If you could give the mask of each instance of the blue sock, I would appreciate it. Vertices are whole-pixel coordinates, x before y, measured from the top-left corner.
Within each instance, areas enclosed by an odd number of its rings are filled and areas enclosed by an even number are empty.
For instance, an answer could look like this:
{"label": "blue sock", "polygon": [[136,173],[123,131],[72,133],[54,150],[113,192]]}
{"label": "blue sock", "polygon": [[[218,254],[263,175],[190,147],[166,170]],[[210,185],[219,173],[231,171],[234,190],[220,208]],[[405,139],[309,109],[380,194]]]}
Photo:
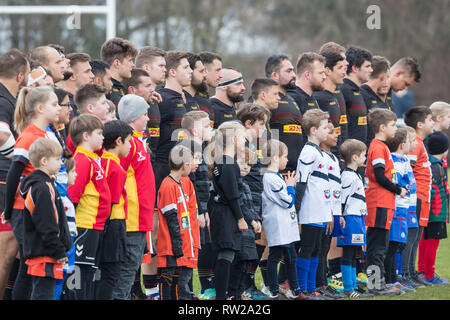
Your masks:
{"label": "blue sock", "polygon": [[311,257],[310,261],[310,266],[307,279],[307,290],[312,293],[316,291],[316,277],[317,269],[319,262],[319,258],[317,257]]}
{"label": "blue sock", "polygon": [[353,288],[353,282],[352,269],[351,265],[345,265],[341,264],[341,268],[343,287],[344,285],[344,291],[351,291]]}
{"label": "blue sock", "polygon": [[352,267],[352,275],[353,289],[356,290],[358,289],[356,275],[357,277],[356,271],[356,267]]}
{"label": "blue sock", "polygon": [[307,280],[308,274],[310,267],[310,260],[298,257],[296,261],[298,283],[301,291],[305,291],[307,288]]}

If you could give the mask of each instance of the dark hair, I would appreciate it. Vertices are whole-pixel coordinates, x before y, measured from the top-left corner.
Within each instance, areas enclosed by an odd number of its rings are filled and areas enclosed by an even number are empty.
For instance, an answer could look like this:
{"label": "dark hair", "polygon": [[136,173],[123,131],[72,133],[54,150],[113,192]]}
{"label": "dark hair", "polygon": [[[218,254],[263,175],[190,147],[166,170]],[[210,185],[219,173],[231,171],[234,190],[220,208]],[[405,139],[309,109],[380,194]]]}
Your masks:
{"label": "dark hair", "polygon": [[116,140],[120,137],[123,143],[127,137],[133,135],[133,129],[126,122],[119,120],[108,121],[104,126],[103,133],[104,138],[103,143],[104,150],[108,150],[116,148]]}
{"label": "dark hair", "polygon": [[367,117],[368,119],[368,123],[370,127],[375,134],[378,133],[381,125],[386,125],[391,121],[396,121],[397,119],[396,114],[393,112],[387,109],[379,108],[375,108],[371,110],[370,110]]}
{"label": "dark hair", "polygon": [[27,57],[24,53],[17,49],[11,49],[0,57],[0,77],[9,79],[14,77],[20,73],[25,73],[29,61]]}
{"label": "dark hair", "polygon": [[386,144],[391,152],[396,152],[399,147],[401,144],[406,142],[408,137],[408,131],[406,127],[403,126],[398,128],[396,132],[394,137],[386,140]]}
{"label": "dark hair", "polygon": [[58,87],[56,87],[55,86],[54,91],[58,99],[58,104],[61,104],[66,96],[69,94],[68,92]]}
{"label": "dark hair", "polygon": [[353,46],[352,46],[347,49],[346,53],[346,59],[348,63],[347,72],[349,75],[352,71],[352,67],[354,66],[358,68],[362,66],[365,61],[372,61],[372,54],[367,50],[359,47]]}
{"label": "dark hair", "polygon": [[200,56],[196,54],[190,53],[189,51],[187,58],[188,61],[191,69],[194,70],[196,65],[197,61],[199,61],[203,63]]}
{"label": "dark hair", "polygon": [[416,106],[409,109],[409,110],[404,113],[403,117],[405,124],[417,130],[417,126],[418,122],[420,122],[424,123],[428,115],[432,115],[432,112],[430,108],[426,106]]}
{"label": "dark hair", "polygon": [[122,61],[125,57],[130,56],[134,58],[137,54],[137,51],[133,44],[129,41],[121,38],[116,37],[107,41],[102,45],[100,53],[102,61],[105,61],[111,65],[115,59]]}
{"label": "dark hair", "polygon": [[77,146],[82,142],[82,138],[84,131],[91,135],[95,130],[99,129],[103,130],[104,126],[100,119],[97,116],[88,114],[83,114],[73,119],[72,118],[69,128],[69,134],[72,140],[74,145]]}
{"label": "dark hair", "polygon": [[238,120],[241,121],[244,126],[246,121],[250,120],[250,124],[252,125],[257,121],[261,120],[264,121],[268,121],[270,117],[270,112],[265,108],[257,104],[248,103],[241,107],[240,107],[237,113]]}
{"label": "dark hair", "polygon": [[278,82],[270,78],[259,78],[255,79],[251,86],[251,95],[253,99],[253,100],[257,100],[259,95],[262,91],[266,92],[270,89],[269,88],[274,86],[278,86]]}
{"label": "dark hair", "polygon": [[333,69],[339,61],[343,61],[345,59],[340,54],[333,52],[322,52],[321,54],[324,58],[325,56],[325,68],[329,68],[329,69],[333,70]]}
{"label": "dark hair", "polygon": [[215,53],[210,52],[206,51],[203,51],[198,54],[204,64],[209,64],[213,63],[213,61],[217,59],[217,60],[222,61],[222,58],[218,55]]}
{"label": "dark hair", "polygon": [[150,76],[147,71],[143,70],[145,69],[134,68],[131,72],[131,77],[129,78],[124,79],[122,82],[123,88],[124,86],[125,93],[127,93],[129,87],[137,87],[141,82],[141,77],[150,77]]}
{"label": "dark hair", "polygon": [[89,62],[92,69],[92,73],[97,77],[102,78],[104,77],[106,73],[106,69],[110,69],[110,65],[107,63],[103,61],[99,60],[93,60]]}
{"label": "dark hair", "polygon": [[106,94],[107,90],[106,88],[100,85],[94,84],[86,84],[78,89],[75,94],[74,100],[80,112],[84,112],[83,111],[87,104],[91,99],[99,99],[102,95]]}
{"label": "dark hair", "polygon": [[265,65],[265,75],[270,78],[273,72],[279,72],[280,70],[282,61],[286,60],[290,60],[290,59],[287,55],[283,54],[276,54],[278,55],[273,55],[269,57]]}

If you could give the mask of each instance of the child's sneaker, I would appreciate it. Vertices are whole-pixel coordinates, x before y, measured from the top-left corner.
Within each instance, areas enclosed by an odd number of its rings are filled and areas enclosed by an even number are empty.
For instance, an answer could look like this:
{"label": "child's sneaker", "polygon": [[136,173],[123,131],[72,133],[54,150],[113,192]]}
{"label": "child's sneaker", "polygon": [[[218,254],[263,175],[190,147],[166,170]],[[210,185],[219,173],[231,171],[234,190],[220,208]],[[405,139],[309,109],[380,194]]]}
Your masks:
{"label": "child's sneaker", "polygon": [[349,298],[369,298],[374,296],[374,295],[369,293],[361,292],[357,290],[352,290],[350,291],[344,291],[345,296],[347,296]]}
{"label": "child's sneaker", "polygon": [[216,293],[214,288],[211,288],[204,290],[204,292],[199,295],[198,298],[201,300],[214,300],[216,296]]}
{"label": "child's sneaker", "polygon": [[429,279],[425,277],[425,281],[427,281],[429,283],[434,285],[449,284],[449,281],[445,279],[439,277],[435,274],[432,278],[429,278]]}
{"label": "child's sneaker", "polygon": [[271,295],[270,294],[270,291],[268,287],[267,288],[263,282],[261,292],[267,296]]}
{"label": "child's sneaker", "polygon": [[339,274],[334,275],[327,279],[328,286],[340,293],[342,293],[344,289],[341,276],[341,273],[337,273]]}
{"label": "child's sneaker", "polygon": [[415,281],[425,285],[426,286],[433,286],[433,284],[427,281],[425,276],[424,273],[425,272],[417,272],[413,277]]}
{"label": "child's sneaker", "polygon": [[284,295],[286,296],[286,295],[290,290],[289,282],[286,280],[285,282],[279,285],[279,292]]}
{"label": "child's sneaker", "polygon": [[335,299],[340,299],[345,298],[345,297],[344,293],[340,293],[338,292],[334,289],[329,286],[324,286],[317,288],[317,291],[323,295],[330,298]]}
{"label": "child's sneaker", "polygon": [[367,284],[368,280],[368,278],[366,274],[362,272],[361,272],[357,274],[357,278],[356,278],[358,282],[361,282]]}

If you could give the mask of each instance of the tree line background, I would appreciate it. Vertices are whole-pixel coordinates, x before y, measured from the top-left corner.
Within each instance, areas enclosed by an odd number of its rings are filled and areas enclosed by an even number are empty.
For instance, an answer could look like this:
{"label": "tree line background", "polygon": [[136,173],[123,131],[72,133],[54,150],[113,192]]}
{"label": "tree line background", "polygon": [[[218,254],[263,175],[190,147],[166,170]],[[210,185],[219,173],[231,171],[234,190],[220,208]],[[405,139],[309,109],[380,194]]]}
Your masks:
{"label": "tree line background", "polygon": [[[231,0],[117,0],[117,36],[132,40],[138,48],[147,45],[157,46],[165,50],[176,49],[197,52],[207,50],[219,53],[223,57],[224,67],[231,66],[238,68],[243,73],[248,90],[253,79],[264,75],[264,64],[270,54],[285,53],[291,56],[294,65],[299,54],[306,51],[317,51],[324,42],[333,41],[345,46],[356,45],[369,49],[373,54],[385,56],[393,63],[399,58],[407,55],[415,57],[421,65],[422,81],[411,88],[415,96],[416,104],[428,105],[437,100],[450,101],[449,79],[450,69],[450,38],[449,34],[450,18],[450,0]],[[81,15],[81,25],[79,30],[69,30],[66,25],[67,15],[0,15],[0,54],[13,47],[28,52],[36,46],[51,43],[59,43],[65,46],[67,52],[87,52],[94,59],[98,59],[101,45],[106,39],[106,18],[99,15]],[[27,0],[0,0],[0,5],[104,5],[105,0]],[[381,10],[381,29],[369,30],[365,24],[370,15],[366,11],[369,5],[378,5]]]}

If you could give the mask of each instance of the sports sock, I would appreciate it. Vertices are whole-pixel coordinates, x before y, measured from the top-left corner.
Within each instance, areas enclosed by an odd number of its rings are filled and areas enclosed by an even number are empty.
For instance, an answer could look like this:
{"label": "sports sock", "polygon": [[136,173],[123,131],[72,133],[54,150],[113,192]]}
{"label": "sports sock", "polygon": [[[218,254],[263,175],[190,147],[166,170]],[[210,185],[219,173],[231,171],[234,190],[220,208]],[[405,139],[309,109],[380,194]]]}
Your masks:
{"label": "sports sock", "polygon": [[353,288],[354,290],[353,280],[352,269],[351,265],[343,264],[341,264],[341,268],[343,287],[344,285],[344,291],[351,291]]}
{"label": "sports sock", "polygon": [[299,257],[297,257],[296,264],[297,270],[297,274],[299,286],[301,291],[303,291],[307,290],[307,282],[308,274],[310,267],[310,263],[311,263],[310,259],[306,259]]}
{"label": "sports sock", "polygon": [[307,278],[307,290],[310,292],[315,292],[316,290],[316,278],[317,270],[319,262],[319,258],[317,257],[311,257],[310,262],[310,266]]}

